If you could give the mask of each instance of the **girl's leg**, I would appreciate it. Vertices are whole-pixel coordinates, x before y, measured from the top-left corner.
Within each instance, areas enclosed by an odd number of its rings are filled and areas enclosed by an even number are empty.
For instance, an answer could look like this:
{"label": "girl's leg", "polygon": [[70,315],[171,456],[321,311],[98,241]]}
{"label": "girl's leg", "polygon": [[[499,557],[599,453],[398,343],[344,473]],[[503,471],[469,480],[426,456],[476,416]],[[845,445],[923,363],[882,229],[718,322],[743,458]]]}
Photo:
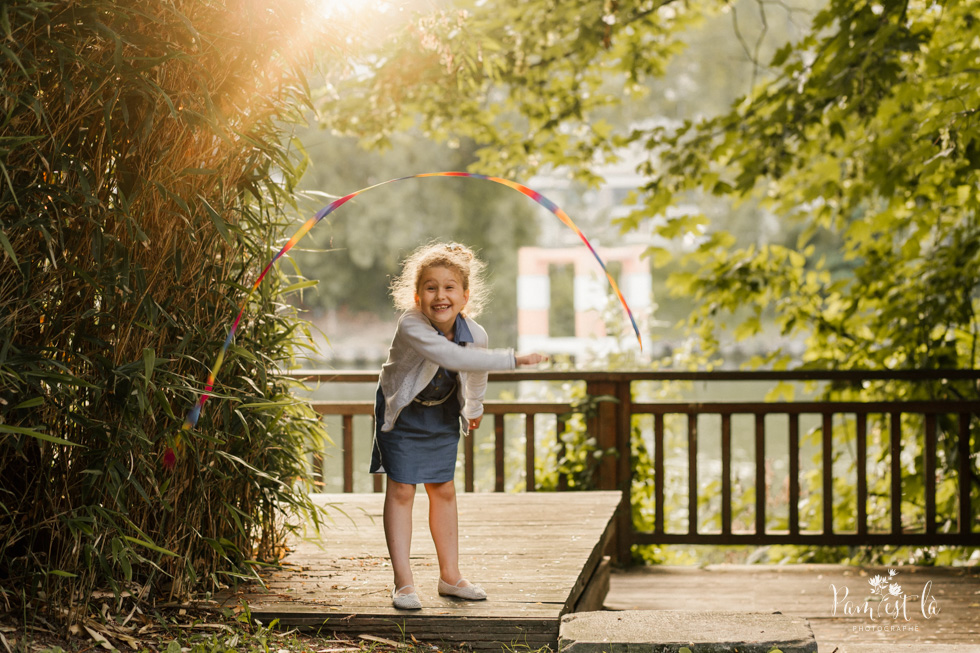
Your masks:
{"label": "girl's leg", "polygon": [[414,585],[413,575],[410,564],[410,555],[412,532],[412,512],[416,489],[415,485],[399,483],[387,477],[383,519],[386,541],[393,570],[395,590]]}
{"label": "girl's leg", "polygon": [[442,580],[450,584],[456,584],[461,578],[458,562],[458,524],[456,495],[454,481],[424,484],[429,498],[429,522],[431,534],[436,548],[440,571],[440,576]]}

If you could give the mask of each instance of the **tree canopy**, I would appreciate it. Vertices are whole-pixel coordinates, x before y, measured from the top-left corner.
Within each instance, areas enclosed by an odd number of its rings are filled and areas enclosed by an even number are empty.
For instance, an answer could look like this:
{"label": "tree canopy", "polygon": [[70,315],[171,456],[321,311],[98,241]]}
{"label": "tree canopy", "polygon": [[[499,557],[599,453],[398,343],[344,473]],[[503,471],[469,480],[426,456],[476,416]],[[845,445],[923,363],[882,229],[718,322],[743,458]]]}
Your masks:
{"label": "tree canopy", "polygon": [[[374,190],[361,201],[357,199],[328,217],[326,223],[310,232],[294,256],[302,273],[318,283],[316,289],[301,296],[304,308],[372,313],[390,320],[395,313],[387,287],[399,272],[403,258],[418,245],[434,240],[457,240],[472,246],[489,265],[493,286],[493,307],[512,307],[483,314],[496,346],[515,345],[517,248],[533,243],[537,230],[533,217],[533,204],[525,197],[497,184],[445,178],[415,179]],[[416,173],[466,169],[474,160],[474,143],[465,140],[451,148],[413,134],[394,134],[391,147],[384,152],[363,152],[353,139],[338,137],[313,128],[296,133],[311,161],[299,187],[320,205],[326,202],[320,192],[346,193],[371,184]]]}
{"label": "tree canopy", "polygon": [[[760,82],[721,114],[695,117],[677,125],[653,113],[620,127],[603,117],[639,99],[682,47],[683,30],[713,12],[749,9],[773,16],[786,11],[787,4],[624,0],[603,2],[531,0],[520,3],[461,1],[410,24],[391,43],[365,57],[366,72],[354,77],[322,108],[325,121],[376,145],[409,123],[438,138],[470,137],[482,145],[475,169],[501,174],[524,174],[546,167],[569,169],[580,180],[600,185],[599,167],[631,145],[644,153],[635,211],[620,224],[627,231],[653,222],[657,233],[672,239],[696,232],[701,244],[681,263],[673,262],[672,288],[691,300],[692,322],[710,353],[721,329],[730,325],[741,338],[758,333],[764,312],[773,314],[782,333],[808,339],[802,364],[814,367],[975,367],[980,248],[977,220],[978,178],[977,64],[980,51],[975,2],[860,2],[833,0],[808,16],[809,28],[799,39],[756,61]],[[797,242],[743,244],[699,214],[666,218],[666,207],[693,198],[755,203],[775,213]],[[668,263],[670,251],[650,250],[655,262]],[[770,364],[794,365],[787,355],[775,354]]]}

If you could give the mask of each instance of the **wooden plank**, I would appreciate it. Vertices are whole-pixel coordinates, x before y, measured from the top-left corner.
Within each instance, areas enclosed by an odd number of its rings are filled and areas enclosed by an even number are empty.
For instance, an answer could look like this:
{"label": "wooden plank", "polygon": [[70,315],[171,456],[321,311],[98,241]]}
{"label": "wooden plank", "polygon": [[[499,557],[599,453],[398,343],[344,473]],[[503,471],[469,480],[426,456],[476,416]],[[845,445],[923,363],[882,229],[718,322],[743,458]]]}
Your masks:
{"label": "wooden plank", "polygon": [[253,616],[266,624],[275,618],[284,626],[320,629],[354,636],[366,632],[399,640],[411,634],[421,641],[461,644],[480,650],[498,650],[507,645],[556,646],[560,616],[574,609],[596,572],[613,529],[613,516],[621,500],[620,492],[530,493],[459,493],[460,564],[466,576],[489,591],[488,601],[470,602],[439,596],[435,590],[439,573],[434,547],[427,526],[428,499],[423,489],[417,492],[413,513],[413,573],[424,608],[416,613],[396,610],[391,604],[392,577],[383,532],[383,494],[338,494],[313,496],[332,520],[321,533],[305,532],[290,542],[291,550],[282,568],[263,574],[265,588],[253,584],[219,596],[224,605],[246,602]]}
{"label": "wooden plank", "polygon": [[927,414],[925,418],[924,451],[924,479],[923,477],[925,512],[925,531],[930,534],[935,533],[937,525],[936,520],[936,455],[937,433],[937,418],[935,414]]}
{"label": "wooden plank", "polygon": [[862,535],[868,533],[867,512],[868,491],[867,474],[867,414],[860,413],[856,415],[857,463],[857,487],[856,491],[857,509],[857,532]]}
{"label": "wooden plank", "polygon": [[731,415],[722,415],[721,444],[722,467],[721,506],[722,523],[721,527],[722,533],[729,535],[732,531],[732,498],[731,459],[732,455],[731,444]]}
{"label": "wooden plank", "polygon": [[805,546],[961,546],[976,547],[980,546],[980,532],[975,531],[961,533],[957,532],[932,534],[905,532],[897,535],[889,532],[873,532],[864,534],[850,533],[837,533],[827,534],[810,531],[804,531],[798,534],[791,534],[787,531],[770,530],[763,536],[752,531],[723,534],[719,532],[691,534],[687,533],[664,533],[638,532],[634,534],[634,544],[666,545],[670,544],[713,545],[770,545],[791,544]]}
{"label": "wooden plank", "polygon": [[825,534],[834,534],[833,512],[833,412],[824,412],[822,416],[821,452],[822,456],[822,529]]}
{"label": "wooden plank", "polygon": [[[376,494],[384,491],[384,487],[386,475],[378,474],[372,474],[373,478],[373,490]],[[378,426],[375,414],[372,414],[371,421],[371,429],[372,437],[377,431]],[[372,449],[374,445],[372,438]]]}
{"label": "wooden plank", "polygon": [[688,413],[688,420],[688,534],[694,535],[698,533],[698,467],[697,463],[698,445],[698,413]]}
{"label": "wooden plank", "polygon": [[353,492],[353,461],[354,457],[353,417],[352,415],[344,415],[342,419],[343,463],[343,484],[344,492]]}
{"label": "wooden plank", "polygon": [[611,564],[609,556],[604,556],[600,562],[575,605],[574,612],[586,612],[602,610],[610,585],[610,578]]}
{"label": "wooden plank", "polygon": [[655,496],[655,522],[654,533],[665,533],[665,498],[664,493],[665,481],[664,477],[665,465],[664,443],[665,433],[664,414],[656,414],[654,418],[654,424],[655,450],[654,454]]}
{"label": "wooden plank", "polygon": [[789,531],[793,534],[799,534],[799,503],[800,495],[799,472],[800,455],[799,424],[799,415],[788,415],[789,425],[789,444],[788,448],[789,454]]}
{"label": "wooden plank", "polygon": [[755,417],[755,529],[757,533],[764,534],[766,530],[766,504],[767,494],[765,468],[766,457],[765,452],[765,415],[758,412]]}
{"label": "wooden plank", "polygon": [[505,481],[505,444],[504,427],[505,415],[493,415],[494,424],[495,444],[494,450],[495,452],[495,492],[503,492]]}
{"label": "wooden plank", "polygon": [[980,413],[980,401],[972,400],[957,400],[955,401],[888,401],[866,402],[847,401],[805,402],[693,402],[633,403],[633,414],[687,414],[693,412],[700,414],[752,414],[760,412],[771,414],[796,414],[889,413],[896,410],[908,413]]}
{"label": "wooden plank", "polygon": [[[817,380],[834,381],[887,380],[933,380],[980,379],[980,369],[860,370],[735,370],[611,372],[589,371],[552,371],[523,369],[519,370],[490,372],[489,377],[490,382],[540,380],[567,381],[571,378],[576,380],[595,381],[621,380],[636,381],[811,381]],[[378,383],[378,372],[327,369],[323,370],[301,370],[286,372],[287,375],[311,383],[315,382]]]}
{"label": "wooden plank", "polygon": [[[887,651],[889,645],[905,644],[921,646],[922,651],[942,651],[944,644],[976,644],[980,639],[980,622],[977,618],[980,571],[977,567],[892,567],[898,574],[894,579],[908,597],[907,611],[896,619],[882,614],[873,623],[864,613],[846,615],[839,604],[835,614],[834,586],[841,596],[844,590],[861,605],[870,594],[868,580],[875,575],[888,576],[888,567],[857,567],[846,565],[798,565],[713,565],[705,568],[664,566],[633,568],[625,571],[613,570],[605,608],[612,609],[777,612],[808,619],[817,640],[819,653],[845,649],[848,644],[877,644]],[[939,612],[928,619],[923,616],[919,599],[925,593],[934,598]]]}
{"label": "wooden plank", "polygon": [[[566,422],[559,413],[556,417],[557,421],[556,430],[556,450],[557,448],[556,459],[559,464],[566,454],[566,446],[562,437],[566,429]],[[557,489],[560,491],[566,491],[568,488],[568,479],[566,474],[559,472],[557,483]]]}
{"label": "wooden plank", "polygon": [[971,489],[971,470],[972,461],[970,449],[970,420],[973,415],[969,412],[960,412],[959,417],[958,440],[958,484],[959,494],[958,529],[961,534],[968,534],[972,532]]}
{"label": "wooden plank", "polygon": [[474,492],[475,464],[475,431],[469,430],[465,438],[464,447],[464,491],[468,493]]}
{"label": "wooden plank", "polygon": [[632,457],[632,387],[630,382],[616,384],[618,403],[615,408],[617,416],[616,449],[617,455],[615,456],[616,482],[615,486],[609,489],[621,491],[623,499],[615,516],[615,524],[607,552],[613,556],[613,562],[618,565],[627,565],[632,562],[631,537],[633,526],[632,486],[633,480]]}
{"label": "wooden plank", "polygon": [[891,532],[895,534],[901,534],[903,529],[902,522],[902,494],[901,441],[901,412],[891,412],[890,417],[890,433],[889,437],[890,443],[889,451],[890,459],[890,502]]}
{"label": "wooden plank", "polygon": [[535,465],[535,437],[536,433],[534,415],[525,415],[525,489],[528,493],[536,491]]}

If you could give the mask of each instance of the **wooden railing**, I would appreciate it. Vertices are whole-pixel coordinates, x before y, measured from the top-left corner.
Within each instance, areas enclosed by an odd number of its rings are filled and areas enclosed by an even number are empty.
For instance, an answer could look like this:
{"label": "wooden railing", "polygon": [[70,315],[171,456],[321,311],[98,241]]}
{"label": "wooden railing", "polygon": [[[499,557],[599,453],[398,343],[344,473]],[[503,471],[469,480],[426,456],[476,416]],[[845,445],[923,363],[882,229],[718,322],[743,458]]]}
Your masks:
{"label": "wooden railing", "polygon": [[[634,382],[822,382],[856,384],[872,381],[933,382],[980,381],[980,370],[948,370],[944,371],[813,372],[577,372],[523,371],[490,374],[491,382],[584,381],[587,396],[612,398],[594,404],[586,426],[600,451],[614,450],[619,455],[603,456],[595,471],[594,487],[624,491],[624,503],[617,517],[616,558],[627,560],[631,544],[953,545],[980,546],[980,528],[976,527],[971,495],[980,484],[977,473],[980,442],[980,400],[856,402],[634,402]],[[485,411],[494,431],[493,491],[505,491],[506,434],[504,416],[524,415],[524,489],[535,491],[536,447],[542,436],[536,432],[534,415],[552,415],[557,437],[564,432],[563,419],[581,410],[569,403],[487,401]],[[767,478],[767,418],[770,414],[785,420],[785,465],[787,469],[786,525],[776,528],[769,525],[769,501],[774,493]],[[674,500],[666,487],[665,446],[669,422],[686,421],[679,438],[686,469],[686,529],[674,529],[666,518],[668,500]],[[853,528],[835,530],[835,458],[849,442],[835,441],[835,420],[853,430],[855,479]],[[733,517],[733,440],[751,429],[754,473],[751,483],[754,528],[746,528]],[[343,456],[343,491],[352,492],[355,486],[353,418],[362,414],[373,420],[373,401],[315,401],[313,405],[320,414],[341,416],[340,448]],[[800,423],[803,416],[817,424],[810,429],[812,449],[819,448],[819,526],[801,523],[801,459],[804,437]],[[879,461],[887,458],[887,497],[869,493],[868,450],[869,425],[878,430],[887,424],[887,452],[877,451]],[[640,478],[631,467],[631,435],[643,420],[652,420],[652,478]],[[707,419],[720,419],[720,475],[699,470],[699,441]],[[903,503],[919,500],[903,484],[903,466],[922,473],[921,499],[924,524],[903,525]],[[632,516],[632,490],[653,484],[653,528],[637,531]],[[937,515],[936,477],[940,466],[956,477],[957,514]],[[357,383],[377,385],[377,374],[357,372],[307,372],[295,374],[311,383]],[[474,492],[476,475],[473,437],[464,439],[464,491]],[[720,499],[720,528],[708,529],[698,520],[703,500]],[[869,525],[868,500],[887,501],[890,521],[886,529]],[[922,455],[911,461],[902,461],[903,444],[911,450],[914,441]],[[720,498],[701,491],[705,483],[720,482]],[[940,517],[956,523],[956,529],[939,531]],[[732,424],[745,415],[752,425],[747,429]],[[945,465],[936,465],[941,435]],[[381,477],[375,476],[373,489],[381,492]]]}

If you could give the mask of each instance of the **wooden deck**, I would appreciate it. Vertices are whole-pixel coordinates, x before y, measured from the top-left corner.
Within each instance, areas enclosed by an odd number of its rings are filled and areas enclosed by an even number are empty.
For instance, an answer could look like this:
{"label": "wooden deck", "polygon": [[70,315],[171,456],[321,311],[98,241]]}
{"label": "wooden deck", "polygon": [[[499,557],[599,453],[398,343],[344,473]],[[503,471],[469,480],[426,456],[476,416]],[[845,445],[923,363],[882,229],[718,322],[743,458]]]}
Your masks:
{"label": "wooden deck", "polygon": [[488,601],[471,603],[437,595],[438,564],[427,524],[428,500],[420,487],[415,502],[412,558],[416,584],[424,608],[419,611],[399,611],[391,606],[392,575],[382,529],[382,494],[346,494],[318,495],[317,500],[330,506],[334,520],[318,539],[294,542],[284,570],[266,575],[267,589],[254,586],[220,598],[225,606],[246,602],[254,617],[267,624],[277,618],[281,624],[355,636],[366,634],[399,640],[412,635],[423,642],[467,645],[475,650],[551,646],[555,651],[561,615],[581,609],[598,609],[605,593],[602,583],[602,553],[612,533],[612,518],[621,498],[620,492],[558,493],[459,493],[460,567],[466,577],[483,586],[489,594]]}
{"label": "wooden deck", "polygon": [[[888,568],[801,564],[782,566],[746,565],[721,565],[704,568],[686,567],[646,567],[613,573],[605,605],[607,609],[727,611],[778,611],[786,615],[806,617],[817,640],[819,653],[830,653],[854,644],[879,645],[881,651],[892,650],[943,651],[942,644],[973,644],[980,653],[980,568],[892,567],[897,573],[893,580],[909,598],[905,606],[907,611],[896,618],[882,612],[873,621],[864,613],[844,615],[844,601],[838,601],[836,616],[833,584],[840,600],[847,587],[849,600],[861,606],[870,593],[869,579],[876,575],[888,576]],[[928,592],[939,612],[927,619],[922,615],[920,598],[929,582]]]}

